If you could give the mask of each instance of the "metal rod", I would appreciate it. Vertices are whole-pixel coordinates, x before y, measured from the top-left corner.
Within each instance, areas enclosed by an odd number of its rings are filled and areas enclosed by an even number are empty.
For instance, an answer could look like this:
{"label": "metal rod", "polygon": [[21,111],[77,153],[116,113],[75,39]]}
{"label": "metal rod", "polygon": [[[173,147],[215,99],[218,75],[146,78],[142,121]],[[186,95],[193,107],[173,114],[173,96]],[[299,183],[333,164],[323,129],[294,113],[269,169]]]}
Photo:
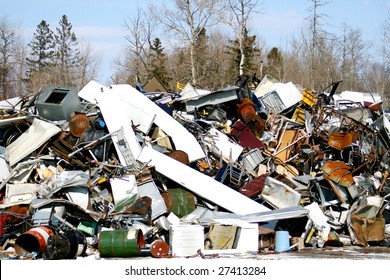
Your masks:
{"label": "metal rod", "polygon": [[86,149],[89,147],[94,145],[94,144],[99,142],[119,132],[120,128],[119,130],[115,131],[112,133],[105,135],[101,137],[96,140],[95,140],[80,148],[68,154],[68,157],[71,157],[77,153]]}

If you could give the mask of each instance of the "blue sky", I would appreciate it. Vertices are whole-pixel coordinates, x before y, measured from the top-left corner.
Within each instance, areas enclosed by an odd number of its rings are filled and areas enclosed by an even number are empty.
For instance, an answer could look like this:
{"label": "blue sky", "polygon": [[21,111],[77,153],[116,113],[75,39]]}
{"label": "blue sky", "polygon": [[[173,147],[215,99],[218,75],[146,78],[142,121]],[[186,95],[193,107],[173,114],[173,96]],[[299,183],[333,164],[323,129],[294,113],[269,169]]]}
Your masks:
{"label": "blue sky", "polygon": [[[57,27],[62,15],[66,15],[79,39],[90,43],[96,53],[103,57],[101,73],[98,81],[107,85],[109,76],[113,73],[112,60],[120,55],[121,49],[126,42],[124,38],[126,34],[124,22],[135,15],[137,5],[145,8],[150,3],[161,5],[165,1],[151,0],[61,0],[0,0],[1,6],[0,16],[7,16],[10,21],[20,27],[27,44],[31,40],[32,36],[41,20],[45,20],[53,30]],[[361,29],[364,40],[370,40],[375,44],[379,40],[380,27],[389,16],[390,8],[390,0],[323,0],[328,1],[327,5],[321,7],[319,12],[326,15],[326,29],[334,34],[341,33],[343,23],[351,27]],[[308,7],[311,2],[310,0],[265,0],[264,13],[255,16],[251,25],[253,32],[264,40],[267,47],[280,47],[301,30],[304,20],[308,15]]]}

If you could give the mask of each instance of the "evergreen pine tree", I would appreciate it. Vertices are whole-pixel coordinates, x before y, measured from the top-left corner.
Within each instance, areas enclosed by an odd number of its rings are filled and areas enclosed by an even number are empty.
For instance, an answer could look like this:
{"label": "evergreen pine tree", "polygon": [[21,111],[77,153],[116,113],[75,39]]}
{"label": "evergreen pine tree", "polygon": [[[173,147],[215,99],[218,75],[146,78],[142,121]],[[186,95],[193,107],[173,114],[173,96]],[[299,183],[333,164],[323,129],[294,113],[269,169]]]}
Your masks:
{"label": "evergreen pine tree", "polygon": [[67,16],[63,15],[59,23],[59,27],[56,28],[55,38],[56,46],[56,53],[57,65],[60,76],[59,77],[59,81],[65,85],[74,85],[76,78],[73,70],[74,70],[79,66],[80,60],[79,56],[80,52],[78,48],[78,43],[77,38],[75,34],[72,30],[72,24],[68,20]]}
{"label": "evergreen pine tree", "polygon": [[171,80],[171,78],[169,75],[167,67],[168,60],[167,57],[164,52],[164,48],[162,46],[161,41],[159,38],[155,38],[151,44],[150,45],[151,56],[151,60],[149,64],[149,70],[148,70],[150,78],[154,76],[167,88],[169,88],[169,84]]}
{"label": "evergreen pine tree", "polygon": [[210,60],[208,54],[208,37],[206,33],[206,28],[201,28],[203,29],[199,31],[195,41],[195,46],[194,50],[195,50],[194,56],[195,64],[195,68],[197,79],[198,85],[201,86],[206,86],[207,81],[206,81],[209,76],[210,76],[209,69],[208,65],[209,67]]}
{"label": "evergreen pine tree", "polygon": [[[260,49],[256,45],[256,35],[250,36],[249,32],[246,28],[243,35],[244,37],[244,52],[245,56],[244,69],[244,73],[250,76],[256,72],[256,67],[254,61],[255,57],[260,54]],[[238,40],[228,40],[232,44],[227,47],[228,51],[232,56],[232,75],[234,72],[235,78],[239,75],[239,69],[240,65],[241,57]]]}
{"label": "evergreen pine tree", "polygon": [[53,31],[49,27],[45,20],[42,20],[37,27],[36,32],[32,35],[34,36],[32,40],[28,45],[31,48],[30,57],[27,58],[27,64],[29,67],[29,72],[32,73],[32,72],[44,70],[44,68],[48,66],[53,63],[54,51],[55,44],[54,43],[54,38]]}
{"label": "evergreen pine tree", "polygon": [[279,80],[280,81],[282,81],[283,77],[283,57],[281,53],[278,48],[274,47],[268,52],[267,56],[267,60],[268,64],[266,68],[266,73]]}

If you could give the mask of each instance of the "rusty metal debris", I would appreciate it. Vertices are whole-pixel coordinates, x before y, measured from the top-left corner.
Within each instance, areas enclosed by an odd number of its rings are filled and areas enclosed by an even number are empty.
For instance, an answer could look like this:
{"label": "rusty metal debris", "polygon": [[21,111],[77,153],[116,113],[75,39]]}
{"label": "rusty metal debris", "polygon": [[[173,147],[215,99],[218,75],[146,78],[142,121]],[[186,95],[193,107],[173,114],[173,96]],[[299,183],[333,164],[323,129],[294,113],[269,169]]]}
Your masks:
{"label": "rusty metal debris", "polygon": [[152,257],[157,258],[190,257],[214,258],[222,254],[264,254],[313,249],[329,246],[389,246],[390,223],[389,204],[390,128],[389,115],[380,109],[380,100],[361,100],[345,99],[349,92],[337,93],[338,82],[331,85],[331,91],[317,93],[290,83],[281,83],[267,76],[252,89],[248,77],[240,76],[233,86],[214,92],[195,88],[188,83],[179,93],[144,93],[129,85],[114,85],[107,87],[92,81],[79,91],[64,87],[50,87],[30,96],[0,102],[0,129],[1,133],[0,158],[0,237],[3,258],[21,259],[132,258]]}

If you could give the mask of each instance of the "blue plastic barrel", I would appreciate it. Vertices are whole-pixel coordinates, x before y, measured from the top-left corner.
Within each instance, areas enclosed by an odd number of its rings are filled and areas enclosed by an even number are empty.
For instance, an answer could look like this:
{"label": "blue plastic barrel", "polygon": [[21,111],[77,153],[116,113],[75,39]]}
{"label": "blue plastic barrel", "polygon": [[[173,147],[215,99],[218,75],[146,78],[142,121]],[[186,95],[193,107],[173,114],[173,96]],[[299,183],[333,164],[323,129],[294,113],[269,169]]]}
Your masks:
{"label": "blue plastic barrel", "polygon": [[278,252],[283,252],[288,250],[290,246],[289,232],[287,231],[276,231],[275,240],[275,251]]}

